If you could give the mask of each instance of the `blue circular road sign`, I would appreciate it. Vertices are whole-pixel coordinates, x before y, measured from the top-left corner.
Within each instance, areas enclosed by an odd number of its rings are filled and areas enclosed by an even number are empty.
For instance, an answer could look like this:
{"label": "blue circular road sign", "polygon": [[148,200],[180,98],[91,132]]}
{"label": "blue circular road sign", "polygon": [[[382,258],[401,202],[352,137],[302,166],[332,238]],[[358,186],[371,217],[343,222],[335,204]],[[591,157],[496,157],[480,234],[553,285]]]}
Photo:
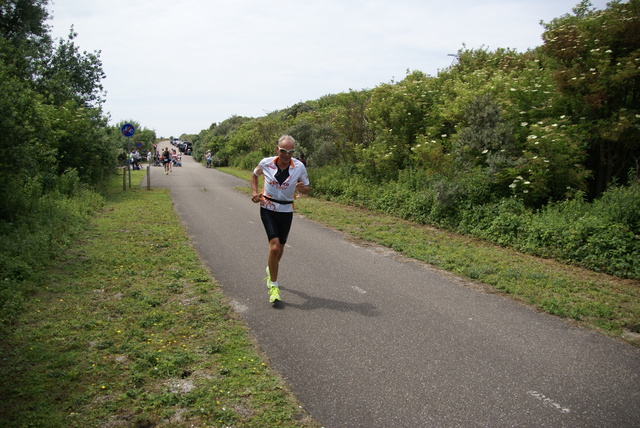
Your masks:
{"label": "blue circular road sign", "polygon": [[128,123],[125,123],[121,128],[121,132],[125,137],[129,137],[133,136],[135,132],[135,128],[132,124]]}

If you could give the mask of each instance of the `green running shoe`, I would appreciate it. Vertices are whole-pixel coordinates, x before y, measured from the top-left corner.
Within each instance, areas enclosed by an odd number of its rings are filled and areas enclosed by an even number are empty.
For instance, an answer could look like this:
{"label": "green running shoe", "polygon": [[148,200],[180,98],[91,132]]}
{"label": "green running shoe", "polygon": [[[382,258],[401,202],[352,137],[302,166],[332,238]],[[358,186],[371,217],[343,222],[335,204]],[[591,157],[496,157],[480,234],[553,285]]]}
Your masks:
{"label": "green running shoe", "polygon": [[272,304],[280,300],[280,294],[279,287],[277,286],[269,285],[269,300]]}

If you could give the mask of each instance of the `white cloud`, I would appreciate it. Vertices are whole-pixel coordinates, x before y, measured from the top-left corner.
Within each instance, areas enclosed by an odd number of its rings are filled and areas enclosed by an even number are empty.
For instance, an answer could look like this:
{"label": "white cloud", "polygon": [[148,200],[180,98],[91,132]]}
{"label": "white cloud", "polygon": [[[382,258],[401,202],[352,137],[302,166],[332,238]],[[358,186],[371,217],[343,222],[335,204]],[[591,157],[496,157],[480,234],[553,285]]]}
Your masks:
{"label": "white cloud", "polygon": [[[548,21],[571,11],[578,0],[489,0],[480,2],[467,0],[347,0],[166,0],[54,0],[50,7],[54,36],[65,38],[72,23],[78,35],[77,44],[85,51],[100,50],[106,78],[103,83],[108,92],[105,110],[111,112],[113,122],[131,118],[165,136],[198,132],[235,114],[254,117],[328,94],[373,87],[383,82],[403,78],[407,69],[420,70],[432,75],[451,64],[451,56],[465,44],[470,48],[512,48],[522,51],[542,44],[540,20]],[[597,8],[605,8],[606,0],[592,1]]]}

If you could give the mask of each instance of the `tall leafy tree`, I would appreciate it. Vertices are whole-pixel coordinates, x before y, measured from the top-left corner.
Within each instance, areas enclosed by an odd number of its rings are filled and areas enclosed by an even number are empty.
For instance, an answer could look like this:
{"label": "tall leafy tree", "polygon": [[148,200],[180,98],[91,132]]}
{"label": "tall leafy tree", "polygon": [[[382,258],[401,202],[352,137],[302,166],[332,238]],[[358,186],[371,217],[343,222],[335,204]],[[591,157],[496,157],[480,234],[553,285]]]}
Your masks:
{"label": "tall leafy tree", "polygon": [[561,100],[568,116],[582,129],[588,145],[587,167],[593,172],[592,191],[593,196],[601,194],[612,181],[626,182],[630,170],[634,170],[637,176],[640,162],[640,0],[630,0],[624,3],[618,0],[611,2],[605,11],[592,10],[589,0],[583,0],[574,10],[574,14],[562,16],[545,25],[544,42],[542,50],[550,60],[555,70],[554,77],[558,87],[563,96]]}
{"label": "tall leafy tree", "polygon": [[29,84],[9,72],[5,62],[0,59],[0,146],[3,154],[0,158],[0,214],[0,219],[10,221],[22,213],[29,210],[30,204],[42,194],[44,180],[55,173],[55,151],[49,143],[54,135],[47,116],[47,110],[40,100],[40,96],[32,90]]}
{"label": "tall leafy tree", "polygon": [[46,8],[47,1],[7,0],[0,3],[0,146],[3,150],[3,154],[0,158],[0,198],[3,202],[0,209],[0,219],[11,220],[20,213],[29,209],[29,204],[36,198],[40,196],[45,178],[54,171],[54,153],[48,144],[53,134],[41,96],[34,90],[34,82],[43,57],[48,51],[50,40],[45,22],[48,16]]}
{"label": "tall leafy tree", "polygon": [[51,39],[46,21],[49,17],[46,7],[49,0],[2,0],[0,4],[0,57],[3,62],[3,66],[22,79],[31,80],[35,78],[42,58],[46,56],[50,49]]}
{"label": "tall leafy tree", "polygon": [[70,171],[84,183],[97,183],[106,176],[115,165],[115,142],[107,133],[107,119],[102,115],[101,105],[104,100],[104,92],[101,82],[104,77],[98,51],[94,53],[81,52],[74,42],[75,34],[72,29],[68,39],[54,44],[49,32],[47,6],[49,0],[2,0],[0,4],[0,146],[4,150],[0,161],[0,198],[5,202],[0,212],[0,218],[10,220],[20,216],[41,196],[57,188],[58,177]]}
{"label": "tall leafy tree", "polygon": [[69,100],[74,100],[80,107],[99,107],[104,101],[105,96],[102,81],[106,76],[102,68],[102,63],[100,59],[100,51],[91,53],[85,51],[81,53],[79,48],[74,41],[77,35],[72,27],[67,39],[60,39],[43,66],[38,82],[39,90],[49,96],[49,102],[55,105],[59,105]]}

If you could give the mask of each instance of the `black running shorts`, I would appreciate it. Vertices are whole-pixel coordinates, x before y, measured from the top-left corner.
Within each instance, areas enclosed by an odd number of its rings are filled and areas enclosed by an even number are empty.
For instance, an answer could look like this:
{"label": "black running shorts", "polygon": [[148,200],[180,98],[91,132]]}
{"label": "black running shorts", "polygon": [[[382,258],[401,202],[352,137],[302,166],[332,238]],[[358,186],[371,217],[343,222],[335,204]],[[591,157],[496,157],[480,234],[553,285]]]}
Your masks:
{"label": "black running shorts", "polygon": [[280,245],[286,243],[291,226],[293,217],[293,212],[275,212],[264,208],[260,208],[260,216],[269,240],[270,241],[275,238],[279,238]]}

